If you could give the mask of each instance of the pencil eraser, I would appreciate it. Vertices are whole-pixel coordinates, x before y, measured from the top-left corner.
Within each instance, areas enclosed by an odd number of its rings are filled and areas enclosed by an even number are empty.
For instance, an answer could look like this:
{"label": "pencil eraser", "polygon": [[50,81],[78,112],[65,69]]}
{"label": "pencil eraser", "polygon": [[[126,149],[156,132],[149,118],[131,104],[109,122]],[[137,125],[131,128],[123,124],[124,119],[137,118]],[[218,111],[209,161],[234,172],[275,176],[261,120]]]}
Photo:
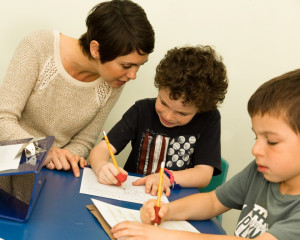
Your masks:
{"label": "pencil eraser", "polygon": [[118,181],[118,186],[122,185],[120,184],[126,181],[127,179],[127,175],[126,174],[118,173],[118,175],[116,177]]}
{"label": "pencil eraser", "polygon": [[155,213],[155,218],[152,222],[152,224],[155,224],[155,222],[158,226],[161,222],[161,219],[158,214],[158,213],[160,209],[160,207],[156,206],[154,207]]}

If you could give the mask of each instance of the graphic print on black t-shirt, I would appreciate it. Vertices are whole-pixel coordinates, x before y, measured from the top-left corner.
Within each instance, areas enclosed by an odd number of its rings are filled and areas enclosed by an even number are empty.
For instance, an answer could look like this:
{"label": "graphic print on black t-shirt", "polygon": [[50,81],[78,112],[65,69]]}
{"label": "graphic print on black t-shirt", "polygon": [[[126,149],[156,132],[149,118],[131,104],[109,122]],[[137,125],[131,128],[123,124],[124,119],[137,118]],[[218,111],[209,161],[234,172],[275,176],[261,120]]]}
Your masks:
{"label": "graphic print on black t-shirt", "polygon": [[160,168],[161,162],[166,160],[166,167],[171,170],[183,170],[189,167],[196,142],[196,137],[194,136],[183,135],[172,138],[163,135],[151,133],[150,131],[146,131],[143,135],[140,145],[139,152],[138,174],[148,175],[157,172],[159,172]]}
{"label": "graphic print on black t-shirt", "polygon": [[194,151],[194,149],[196,141],[196,137],[194,136],[178,136],[178,137],[171,139],[170,144],[169,142],[168,150],[166,158],[166,167],[169,169],[175,170],[186,169],[189,165],[191,161],[191,157]]}

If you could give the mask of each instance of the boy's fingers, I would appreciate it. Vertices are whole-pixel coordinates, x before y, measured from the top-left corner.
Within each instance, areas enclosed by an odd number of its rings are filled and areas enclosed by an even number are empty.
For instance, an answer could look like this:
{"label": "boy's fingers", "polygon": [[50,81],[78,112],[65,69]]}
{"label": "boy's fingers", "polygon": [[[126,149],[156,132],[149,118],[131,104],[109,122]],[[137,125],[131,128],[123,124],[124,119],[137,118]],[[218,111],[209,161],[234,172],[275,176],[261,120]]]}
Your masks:
{"label": "boy's fingers", "polygon": [[146,180],[145,187],[145,191],[148,195],[149,194],[153,186],[153,182],[149,180],[147,182]]}
{"label": "boy's fingers", "polygon": [[167,206],[164,204],[162,204],[162,205],[159,212],[158,213],[159,217],[162,219],[164,219],[166,216],[169,210]]}
{"label": "boy's fingers", "polygon": [[123,169],[124,168],[119,167],[121,173],[127,175],[128,175],[128,172]]}
{"label": "boy's fingers", "polygon": [[169,197],[171,193],[171,189],[168,187],[167,186],[165,193],[166,197]]}
{"label": "boy's fingers", "polygon": [[153,185],[152,186],[151,195],[153,196],[157,195],[158,187],[159,186]]}
{"label": "boy's fingers", "polygon": [[145,185],[146,181],[146,178],[144,177],[142,178],[141,178],[133,182],[132,184],[135,186]]}

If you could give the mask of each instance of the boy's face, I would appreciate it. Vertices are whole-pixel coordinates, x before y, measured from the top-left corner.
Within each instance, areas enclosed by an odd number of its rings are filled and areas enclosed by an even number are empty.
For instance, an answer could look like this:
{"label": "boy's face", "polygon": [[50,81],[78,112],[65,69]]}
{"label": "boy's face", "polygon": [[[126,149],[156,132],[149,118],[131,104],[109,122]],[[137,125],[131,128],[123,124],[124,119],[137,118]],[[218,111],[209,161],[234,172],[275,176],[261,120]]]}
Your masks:
{"label": "boy's face", "polygon": [[183,105],[182,100],[183,99],[174,100],[170,99],[169,96],[169,90],[165,88],[159,90],[158,96],[156,101],[155,108],[160,120],[161,124],[165,126],[166,127],[171,128],[177,126],[181,126],[185,125],[190,122],[197,112],[197,109],[195,105],[191,103]]}
{"label": "boy's face", "polygon": [[252,127],[256,137],[256,141],[253,147],[252,152],[256,159],[258,171],[262,173],[267,180],[273,182],[280,182],[281,186],[284,185],[291,187],[300,186],[300,134],[296,134],[284,120],[280,118],[276,118],[266,114],[263,117],[259,115],[252,117]]}

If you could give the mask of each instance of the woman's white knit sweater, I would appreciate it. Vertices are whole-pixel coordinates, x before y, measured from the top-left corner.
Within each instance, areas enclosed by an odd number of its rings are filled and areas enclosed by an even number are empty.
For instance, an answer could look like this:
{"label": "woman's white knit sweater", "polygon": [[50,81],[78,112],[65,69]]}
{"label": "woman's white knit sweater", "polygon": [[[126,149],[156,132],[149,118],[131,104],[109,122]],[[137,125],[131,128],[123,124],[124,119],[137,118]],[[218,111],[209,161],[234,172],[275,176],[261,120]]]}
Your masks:
{"label": "woman's white knit sweater", "polygon": [[60,39],[60,33],[51,31],[37,31],[24,38],[19,44],[8,68],[5,78],[0,87],[0,140],[9,140],[33,137],[54,136],[55,140],[54,146],[68,149],[74,154],[78,154],[86,158],[89,152],[94,145],[99,135],[107,116],[121,94],[122,88],[118,89],[113,89],[101,78],[91,82],[82,82],[75,79],[66,72],[62,64],[59,45]]}

